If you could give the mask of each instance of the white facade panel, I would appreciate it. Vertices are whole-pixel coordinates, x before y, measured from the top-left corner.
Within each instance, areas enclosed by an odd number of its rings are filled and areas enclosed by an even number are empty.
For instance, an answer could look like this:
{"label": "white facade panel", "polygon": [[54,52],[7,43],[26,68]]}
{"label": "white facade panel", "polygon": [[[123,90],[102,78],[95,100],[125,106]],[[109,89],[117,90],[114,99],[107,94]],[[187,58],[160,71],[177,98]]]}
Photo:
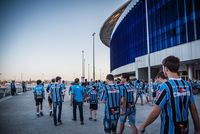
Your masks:
{"label": "white facade panel", "polygon": [[112,71],[112,74],[115,75],[128,72],[132,72],[136,70],[135,63],[131,63],[131,64],[126,65],[118,68]]}

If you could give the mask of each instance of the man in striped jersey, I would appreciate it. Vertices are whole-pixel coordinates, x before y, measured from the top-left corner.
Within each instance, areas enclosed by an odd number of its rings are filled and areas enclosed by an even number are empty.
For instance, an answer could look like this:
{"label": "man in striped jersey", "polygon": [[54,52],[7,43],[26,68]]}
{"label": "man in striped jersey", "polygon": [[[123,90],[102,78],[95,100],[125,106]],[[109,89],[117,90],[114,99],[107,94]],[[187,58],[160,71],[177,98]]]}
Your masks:
{"label": "man in striped jersey", "polygon": [[200,128],[199,119],[194,100],[194,96],[193,96],[191,84],[181,79],[178,74],[179,74],[178,70],[179,70],[180,61],[177,57],[173,56],[169,56],[162,61],[163,70],[164,74],[168,77],[169,80],[161,85],[159,90],[157,93],[157,95],[155,103],[156,105],[152,111],[149,115],[145,122],[141,125],[140,130],[142,133],[144,132],[146,127],[152,123],[159,115],[161,112],[161,133],[164,134],[188,134],[189,130],[188,121],[188,109],[190,109],[191,115],[193,120],[195,133],[200,133]]}
{"label": "man in striped jersey", "polygon": [[134,100],[134,87],[132,87],[129,83],[129,74],[125,73],[123,73],[122,76],[122,82],[123,84],[119,87],[123,87],[121,88],[122,90],[122,104],[120,116],[120,134],[123,134],[124,129],[124,125],[126,121],[126,120],[128,116],[130,126],[131,126],[133,133],[134,134],[138,134],[137,129],[135,125],[135,121],[136,111]]}
{"label": "man in striped jersey", "polygon": [[[62,107],[62,92],[61,79],[63,79],[59,76],[57,76],[56,79],[56,83],[52,84],[51,88],[50,89],[50,96],[52,96],[53,104],[53,113],[54,121],[54,125],[57,126],[57,122],[58,122],[60,126],[62,123],[61,119]],[[57,107],[58,109],[58,119],[57,116]]]}
{"label": "man in striped jersey", "polygon": [[114,76],[112,74],[108,74],[106,77],[107,83],[104,87],[104,89],[102,93],[101,99],[104,104],[105,102],[104,122],[104,130],[106,134],[111,134],[111,131],[114,134],[116,134],[118,120],[120,115],[120,87],[115,84],[114,83]]}

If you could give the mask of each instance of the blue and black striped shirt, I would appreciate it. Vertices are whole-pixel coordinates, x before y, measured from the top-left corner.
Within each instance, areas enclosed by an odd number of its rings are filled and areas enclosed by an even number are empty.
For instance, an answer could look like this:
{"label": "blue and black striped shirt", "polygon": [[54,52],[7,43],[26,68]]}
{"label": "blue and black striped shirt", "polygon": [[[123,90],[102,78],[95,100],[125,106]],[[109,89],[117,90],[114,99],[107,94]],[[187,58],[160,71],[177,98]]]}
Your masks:
{"label": "blue and black striped shirt", "polygon": [[180,129],[178,129],[177,125],[184,125],[187,129],[188,125],[188,111],[189,105],[190,103],[194,103],[194,97],[192,91],[192,85],[187,82],[183,80],[179,79],[169,79],[168,81],[162,84],[161,85],[157,93],[156,101],[155,102],[161,109],[161,133],[166,134],[180,133]]}
{"label": "blue and black striped shirt", "polygon": [[118,86],[114,84],[109,85],[109,84],[104,86],[104,89],[102,93],[101,100],[105,102],[105,106],[104,117],[106,119],[117,120],[119,119],[120,111],[120,90],[119,86]]}
{"label": "blue and black striped shirt", "polygon": [[135,91],[133,86],[132,86],[129,84],[123,84],[122,96],[126,98],[126,113],[129,113],[134,111],[135,110],[134,95],[134,91]]}

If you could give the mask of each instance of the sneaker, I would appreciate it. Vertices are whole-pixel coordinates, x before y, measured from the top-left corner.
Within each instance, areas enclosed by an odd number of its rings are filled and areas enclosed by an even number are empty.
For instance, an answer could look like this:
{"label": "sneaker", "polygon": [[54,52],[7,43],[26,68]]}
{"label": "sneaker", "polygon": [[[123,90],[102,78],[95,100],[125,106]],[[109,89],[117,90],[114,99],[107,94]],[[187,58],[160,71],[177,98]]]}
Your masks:
{"label": "sneaker", "polygon": [[62,123],[62,121],[58,121],[58,124],[61,125]]}
{"label": "sneaker", "polygon": [[52,116],[52,112],[51,110],[49,116]]}
{"label": "sneaker", "polygon": [[92,117],[89,117],[89,120],[92,120]]}
{"label": "sneaker", "polygon": [[84,125],[84,122],[81,122],[81,125]]}
{"label": "sneaker", "polygon": [[40,112],[40,115],[43,116],[43,112]]}
{"label": "sneaker", "polygon": [[54,126],[57,126],[57,123],[54,123]]}
{"label": "sneaker", "polygon": [[35,115],[38,117],[40,117],[40,114],[38,113]]}
{"label": "sneaker", "polygon": [[94,121],[97,121],[97,119],[94,119]]}

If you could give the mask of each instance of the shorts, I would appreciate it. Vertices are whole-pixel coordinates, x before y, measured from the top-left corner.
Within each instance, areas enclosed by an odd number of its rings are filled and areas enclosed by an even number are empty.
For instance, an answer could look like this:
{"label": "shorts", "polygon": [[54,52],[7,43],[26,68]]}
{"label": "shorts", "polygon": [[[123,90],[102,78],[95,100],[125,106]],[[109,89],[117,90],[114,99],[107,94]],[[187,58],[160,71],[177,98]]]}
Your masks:
{"label": "shorts", "polygon": [[105,119],[104,117],[104,123],[103,121],[104,129],[105,133],[111,133],[111,131],[114,132],[116,132],[117,128],[118,120]]}
{"label": "shorts", "polygon": [[97,110],[98,108],[98,104],[90,104],[90,110]]}
{"label": "shorts", "polygon": [[126,120],[128,116],[129,122],[130,125],[135,125],[135,124],[136,110],[135,110],[130,113],[126,113],[125,115],[121,115],[120,118],[120,124],[123,124],[124,125],[126,121]]}
{"label": "shorts", "polygon": [[39,98],[41,99],[36,99],[36,105],[37,107],[40,103],[41,106],[43,102],[43,98]]}
{"label": "shorts", "polygon": [[52,99],[49,95],[48,97],[48,100],[49,104],[52,104]]}

